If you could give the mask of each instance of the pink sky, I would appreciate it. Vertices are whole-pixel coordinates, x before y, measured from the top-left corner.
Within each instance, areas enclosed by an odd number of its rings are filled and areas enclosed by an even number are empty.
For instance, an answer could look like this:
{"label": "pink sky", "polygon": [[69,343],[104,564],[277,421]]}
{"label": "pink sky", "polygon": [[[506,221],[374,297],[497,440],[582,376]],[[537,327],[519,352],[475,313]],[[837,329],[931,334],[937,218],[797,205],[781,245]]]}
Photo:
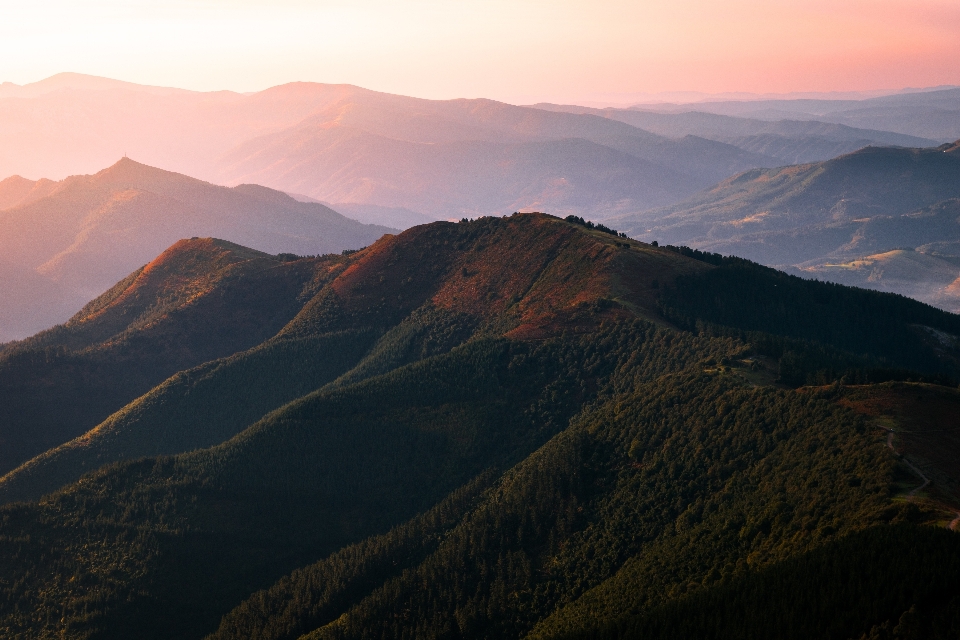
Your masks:
{"label": "pink sky", "polygon": [[0,34],[0,81],[28,83],[66,70],[144,83],[203,90],[224,89],[251,91],[295,80],[350,83],[389,92],[435,98],[484,96],[518,102],[589,100],[599,96],[680,91],[772,93],[890,89],[960,83],[960,2],[956,0],[681,0],[664,1],[382,0],[150,0],[49,0],[4,2]]}

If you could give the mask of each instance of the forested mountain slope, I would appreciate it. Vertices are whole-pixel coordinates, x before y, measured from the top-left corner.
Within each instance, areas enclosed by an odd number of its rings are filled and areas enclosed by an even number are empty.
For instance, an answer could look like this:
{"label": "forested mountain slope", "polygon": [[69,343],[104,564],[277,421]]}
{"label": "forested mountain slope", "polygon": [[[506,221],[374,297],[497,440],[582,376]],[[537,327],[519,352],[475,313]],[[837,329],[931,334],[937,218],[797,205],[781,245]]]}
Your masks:
{"label": "forested mountain slope", "polygon": [[[314,273],[308,301],[274,336],[253,349],[172,377],[83,437],[28,464],[3,482],[28,498],[70,481],[38,500],[0,506],[0,629],[7,637],[278,638],[509,638],[587,632],[625,615],[645,615],[712,588],[728,588],[860,532],[887,531],[894,522],[916,537],[946,517],[947,498],[896,499],[913,476],[887,446],[888,435],[844,399],[841,382],[924,379],[929,389],[960,382],[958,317],[905,298],[802,280],[741,260],[628,240],[595,225],[538,214],[419,226],[350,255],[290,261]],[[853,622],[855,636],[904,613],[895,597]],[[794,388],[806,382],[835,383],[818,389]],[[807,579],[783,565],[798,585]]]}
{"label": "forested mountain slope", "polygon": [[4,473],[32,457],[88,431],[112,413],[179,370],[256,346],[284,326],[301,308],[315,276],[316,263],[288,261],[222,241],[197,239],[181,241],[84,307],[68,322],[20,342],[7,344],[0,353],[0,472]]}
{"label": "forested mountain slope", "polygon": [[[35,498],[100,465],[145,455],[172,454],[216,444],[237,433],[264,414],[348,372],[342,382],[354,382],[459,344],[475,334],[543,339],[566,330],[585,331],[603,317],[626,317],[633,312],[658,317],[655,282],[671,283],[678,275],[706,270],[709,266],[674,254],[543,216],[517,216],[504,223],[491,218],[462,224],[438,223],[391,236],[353,255],[290,260],[281,267],[302,275],[304,290],[290,290],[290,308],[281,322],[265,323],[257,330],[255,345],[279,331],[279,335],[247,352],[182,372],[109,418],[92,433],[89,419],[73,435],[82,437],[52,450],[0,480],[0,494],[5,500]],[[183,269],[151,286],[137,272],[99,300],[64,327],[41,334],[23,343],[23,350],[55,343],[82,349],[81,336],[108,336],[109,321],[142,314],[135,302],[146,288],[162,300],[151,303],[162,311],[169,302],[156,293],[190,299],[207,280],[191,283]],[[183,250],[183,245],[222,245],[221,241],[199,240],[177,244],[147,269],[147,275],[172,271],[171,262],[195,265],[201,256]],[[267,285],[253,272],[231,274],[237,288],[250,295]],[[239,321],[248,310],[241,299],[219,312]],[[265,309],[283,308],[266,296],[256,302]],[[216,315],[210,314],[202,330],[215,330]],[[179,338],[188,344],[196,340],[184,326]],[[155,308],[137,323],[150,327]],[[105,362],[117,352],[100,350],[96,354]],[[140,354],[127,356],[130,362],[139,362]],[[513,257],[506,262],[498,258],[501,252]],[[144,329],[132,333],[145,340]],[[212,360],[196,357],[190,364]],[[207,269],[194,268],[208,278]],[[280,288],[264,294],[280,295]],[[50,429],[41,423],[34,430]]]}

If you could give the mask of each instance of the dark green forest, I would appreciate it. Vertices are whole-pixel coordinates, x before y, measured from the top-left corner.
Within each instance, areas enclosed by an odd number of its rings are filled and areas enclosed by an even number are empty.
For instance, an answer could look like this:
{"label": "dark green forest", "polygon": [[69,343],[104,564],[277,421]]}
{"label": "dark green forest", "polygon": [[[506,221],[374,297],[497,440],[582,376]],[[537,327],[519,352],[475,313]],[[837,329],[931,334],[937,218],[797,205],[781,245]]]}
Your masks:
{"label": "dark green forest", "polygon": [[[206,353],[120,406],[79,438],[61,441],[0,481],[0,636],[12,638],[207,638],[211,639],[765,637],[881,638],[956,637],[960,538],[942,528],[955,504],[946,484],[907,495],[922,484],[873,418],[842,402],[844,385],[925,379],[929,388],[956,388],[960,380],[958,352],[936,336],[960,334],[958,317],[900,297],[793,278],[742,260],[635,242],[603,229],[539,213],[417,227],[350,255],[276,259],[276,268],[295,274],[282,324],[227,353]],[[243,297],[214,296],[225,315],[245,312],[265,284],[237,265],[231,284]],[[189,331],[207,299],[186,297],[161,315],[170,341]],[[47,343],[5,350],[28,373]],[[123,318],[124,297],[114,294],[99,305]],[[124,339],[140,339],[150,324],[129,323]],[[198,280],[220,271],[185,259]],[[65,358],[94,352],[60,342]],[[94,347],[106,370],[115,371],[102,346]],[[145,309],[157,309],[166,294],[153,293]]]}

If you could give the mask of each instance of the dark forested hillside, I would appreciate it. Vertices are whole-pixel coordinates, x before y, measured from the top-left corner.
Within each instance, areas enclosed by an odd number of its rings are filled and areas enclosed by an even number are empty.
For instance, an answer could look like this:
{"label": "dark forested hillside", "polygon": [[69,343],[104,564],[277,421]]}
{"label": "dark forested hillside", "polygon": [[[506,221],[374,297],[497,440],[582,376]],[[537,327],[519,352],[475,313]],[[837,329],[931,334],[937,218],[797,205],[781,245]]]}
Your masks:
{"label": "dark forested hillside", "polygon": [[[74,440],[42,453],[0,480],[0,634],[13,638],[505,638],[667,633],[675,622],[717,621],[703,636],[731,637],[747,627],[762,635],[771,618],[714,617],[717,606],[755,615],[818,580],[822,629],[842,629],[845,638],[883,631],[915,606],[925,625],[950,624],[951,564],[915,571],[904,561],[867,565],[868,550],[904,540],[918,559],[949,555],[955,538],[935,526],[953,521],[955,468],[935,457],[922,460],[876,425],[901,430],[904,411],[879,411],[896,388],[919,389],[951,407],[959,380],[956,317],[908,299],[792,278],[750,263],[682,249],[645,245],[595,227],[537,213],[419,226],[351,254],[314,258],[243,256],[301,274],[285,320],[259,323],[265,334],[250,348],[179,371]],[[161,314],[159,302],[138,312],[145,319],[82,335],[69,327],[29,343],[69,354],[101,353],[104,370],[123,372],[116,336],[169,326],[171,346],[194,325],[172,323],[194,303],[178,302]],[[878,594],[898,580],[911,587],[847,615],[850,586],[837,575],[876,576]],[[231,314],[257,309],[255,292],[279,288],[253,271],[234,271],[233,286],[250,294]],[[141,272],[77,318],[106,319]],[[205,300],[219,289],[158,288],[146,300]],[[920,463],[936,485],[923,484],[913,471]],[[207,315],[195,327],[218,327],[221,316]]]}
{"label": "dark forested hillside", "polygon": [[600,626],[558,636],[570,640],[629,638],[651,639],[698,638],[741,640],[771,638],[847,638],[892,639],[925,638],[929,640],[955,638],[960,631],[960,535],[928,528],[898,526],[876,528],[855,534],[794,558],[679,599],[642,615],[627,616]]}
{"label": "dark forested hillside", "polygon": [[84,307],[69,322],[20,342],[6,344],[0,352],[0,473],[4,473],[32,457],[88,431],[121,407],[178,371],[255,346],[275,333],[298,312],[303,303],[301,295],[310,288],[317,265],[308,261],[288,261],[221,241],[197,239],[182,241]]}

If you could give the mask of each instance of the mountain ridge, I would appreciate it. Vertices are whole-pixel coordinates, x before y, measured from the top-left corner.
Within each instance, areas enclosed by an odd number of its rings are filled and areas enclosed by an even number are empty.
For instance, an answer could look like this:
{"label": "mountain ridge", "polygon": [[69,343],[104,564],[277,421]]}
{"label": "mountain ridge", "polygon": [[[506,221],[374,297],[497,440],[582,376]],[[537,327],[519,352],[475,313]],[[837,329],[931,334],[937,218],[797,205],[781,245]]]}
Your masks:
{"label": "mountain ridge", "polygon": [[[272,253],[325,253],[359,248],[396,229],[363,224],[353,221],[318,203],[301,203],[283,193],[245,184],[231,189],[144,165],[125,157],[110,167],[90,176],[72,176],[58,183],[40,181],[32,188],[20,181],[17,186],[18,204],[0,211],[0,248],[8,261],[22,269],[31,270],[72,293],[72,298],[91,299],[183,237],[219,236]],[[26,298],[20,312],[41,316],[42,322],[33,326],[34,332],[67,320],[44,309],[50,306],[58,309],[56,300],[37,296],[27,305]],[[3,283],[16,292],[20,285],[16,280]],[[0,340],[25,336],[0,332]]]}
{"label": "mountain ridge", "polygon": [[[191,330],[217,331],[211,317],[229,319],[259,299],[261,313],[277,312],[277,282],[265,273],[288,273],[287,312],[258,337],[239,331],[256,346],[173,373],[66,447],[49,450],[1,481],[10,503],[0,506],[0,560],[9,570],[0,585],[0,628],[13,639],[55,633],[69,637],[218,638],[515,637],[555,630],[574,633],[608,617],[590,612],[650,613],[698,591],[727,584],[861,533],[883,537],[894,523],[918,534],[945,518],[952,499],[931,489],[917,497],[910,468],[892,454],[886,433],[847,403],[847,384],[866,385],[881,401],[904,384],[949,416],[960,374],[960,317],[902,297],[801,279],[740,259],[675,247],[654,247],[576,217],[520,214],[417,226],[353,253],[315,257],[265,256],[210,239],[187,240],[168,256],[180,271],[146,273],[172,285],[135,288],[153,303],[129,312],[132,332],[150,331],[155,314],[174,337],[160,352],[192,342]],[[136,273],[79,318],[109,324],[101,309],[136,301],[122,296],[144,273]],[[853,621],[854,635],[901,613],[898,600]],[[205,286],[212,267],[191,269],[190,251],[204,253],[210,266],[232,251],[216,287]],[[933,445],[954,452],[953,440],[931,431],[924,448],[909,448],[910,464]],[[47,350],[22,358],[23,371],[45,372]],[[956,474],[947,452],[933,464],[948,479]],[[196,285],[176,287],[179,272],[194,274]],[[182,311],[165,311],[169,298],[186,300]],[[103,370],[123,374],[118,362],[102,361]]]}
{"label": "mountain ridge", "polygon": [[[744,172],[677,205],[640,214],[621,216],[611,221],[641,239],[691,245],[709,251],[738,255],[809,277],[817,277],[849,285],[898,292],[949,310],[960,310],[960,301],[949,287],[960,273],[949,277],[960,254],[960,234],[957,181],[960,177],[960,159],[957,142],[929,149],[906,149],[894,147],[869,147],[824,162]],[[901,252],[914,249],[916,255]]]}

